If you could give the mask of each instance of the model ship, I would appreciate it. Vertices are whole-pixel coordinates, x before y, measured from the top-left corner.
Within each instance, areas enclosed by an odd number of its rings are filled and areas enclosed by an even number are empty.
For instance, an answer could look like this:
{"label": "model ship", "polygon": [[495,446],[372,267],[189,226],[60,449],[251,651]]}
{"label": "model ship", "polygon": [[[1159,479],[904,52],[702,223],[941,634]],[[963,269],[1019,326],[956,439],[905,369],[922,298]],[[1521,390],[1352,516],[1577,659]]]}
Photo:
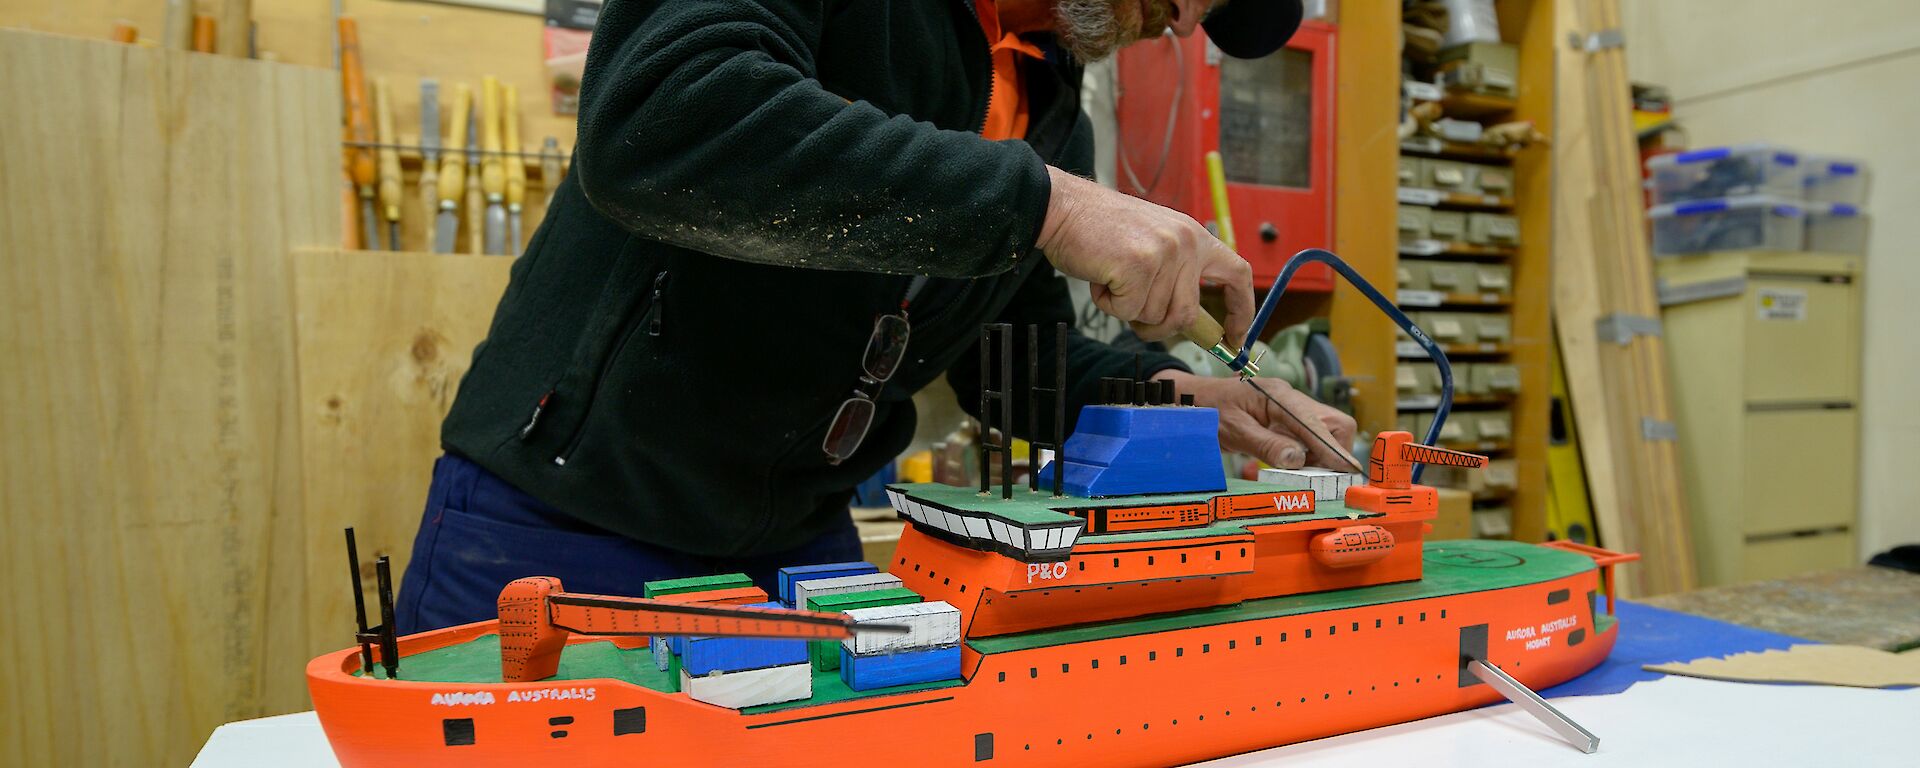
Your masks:
{"label": "model ship", "polygon": [[[1084,407],[1072,438],[1059,441],[1059,384],[1030,394],[1054,402],[1054,458],[1023,488],[983,481],[979,488],[924,484],[892,485],[887,496],[907,525],[886,572],[860,563],[785,569],[777,597],[734,575],[650,583],[639,597],[572,594],[545,576],[514,581],[501,594],[498,619],[403,637],[361,625],[360,645],[313,659],[307,670],[315,709],[342,765],[576,766],[1176,765],[1457,711],[1496,701],[1513,684],[1535,689],[1567,680],[1601,663],[1615,643],[1611,567],[1633,557],[1564,542],[1423,541],[1438,508],[1435,489],[1414,483],[1416,464],[1482,466],[1485,458],[1419,444],[1405,431],[1377,435],[1362,473],[1315,473],[1272,483],[1227,479],[1218,461],[1218,412],[1176,397],[1166,382],[1107,381],[1102,404]],[[1009,435],[1007,355],[1002,355],[1000,388],[984,395]],[[1011,455],[982,439],[981,475]],[[1004,327],[986,348],[1007,348]]]}

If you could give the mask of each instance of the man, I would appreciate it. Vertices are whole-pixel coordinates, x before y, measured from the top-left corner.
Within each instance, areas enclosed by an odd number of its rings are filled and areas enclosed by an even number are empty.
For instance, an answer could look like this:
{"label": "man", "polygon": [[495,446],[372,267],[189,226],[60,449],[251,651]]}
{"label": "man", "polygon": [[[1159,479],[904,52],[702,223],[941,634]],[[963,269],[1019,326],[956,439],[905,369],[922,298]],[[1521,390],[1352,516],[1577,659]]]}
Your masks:
{"label": "man", "polygon": [[[1090,281],[1095,303],[1149,339],[1169,337],[1194,318],[1202,280],[1225,286],[1229,336],[1243,335],[1253,310],[1250,268],[1189,217],[1081,179],[1091,168],[1090,126],[1079,108],[1080,64],[1165,30],[1189,36],[1209,12],[1208,32],[1229,55],[1261,56],[1281,46],[1299,22],[1298,0],[1242,0],[1215,10],[1204,0],[684,0],[653,2],[608,1],[595,33],[582,85],[576,162],[520,261],[442,430],[444,447],[399,601],[400,628],[413,631],[487,618],[506,580],[552,574],[577,591],[633,594],[648,579],[744,570],[765,585],[779,566],[860,559],[861,550],[846,510],[851,490],[907,447],[916,422],[910,395],[945,373],[965,405],[979,402],[978,324],[991,321],[1052,324],[1073,318],[1062,273]],[[1222,444],[1283,466],[1331,462],[1245,384],[1191,375],[1169,356],[1149,355],[1144,367],[1222,411]],[[1135,356],[1076,335],[1068,340],[1070,415],[1092,399],[1100,377],[1133,375]],[[1268,390],[1323,420],[1341,442],[1352,440],[1352,421],[1273,381]]]}

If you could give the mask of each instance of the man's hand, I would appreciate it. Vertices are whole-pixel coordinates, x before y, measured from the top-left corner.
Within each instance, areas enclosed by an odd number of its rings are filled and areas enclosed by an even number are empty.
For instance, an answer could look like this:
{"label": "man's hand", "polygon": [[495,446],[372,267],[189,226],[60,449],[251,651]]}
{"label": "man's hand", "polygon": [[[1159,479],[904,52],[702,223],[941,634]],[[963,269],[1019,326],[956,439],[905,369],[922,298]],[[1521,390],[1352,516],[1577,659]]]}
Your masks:
{"label": "man's hand", "polygon": [[1199,291],[1202,280],[1224,286],[1227,312],[1223,326],[1229,346],[1238,346],[1254,314],[1251,267],[1190,216],[1108,188],[1049,166],[1052,188],[1049,208],[1036,244],[1060,273],[1089,281],[1092,299],[1097,308],[1127,323],[1145,340],[1160,340],[1176,334],[1190,324],[1200,311]]}
{"label": "man's hand", "polygon": [[[1246,384],[1234,378],[1204,377],[1176,370],[1164,370],[1153,377],[1171,379],[1180,393],[1193,393],[1197,405],[1214,407],[1220,411],[1219,437],[1222,448],[1254,456],[1272,466],[1292,469],[1310,465],[1342,471],[1354,471],[1342,457],[1327,450],[1320,442]],[[1334,443],[1344,450],[1350,449],[1357,428],[1354,419],[1297,391],[1280,379],[1255,377],[1251,381],[1304,420],[1316,420],[1332,435]]]}

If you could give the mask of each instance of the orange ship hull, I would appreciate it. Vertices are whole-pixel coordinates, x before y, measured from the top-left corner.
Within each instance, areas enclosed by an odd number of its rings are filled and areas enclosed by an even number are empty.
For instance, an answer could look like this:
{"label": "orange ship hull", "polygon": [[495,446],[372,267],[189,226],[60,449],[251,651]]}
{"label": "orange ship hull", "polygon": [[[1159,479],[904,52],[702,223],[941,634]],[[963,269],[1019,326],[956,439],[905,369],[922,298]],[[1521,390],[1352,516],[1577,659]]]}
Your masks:
{"label": "orange ship hull", "polygon": [[[1383,592],[1379,602],[1252,619],[1200,620],[1200,625],[1102,637],[1101,625],[1052,633],[1042,646],[976,638],[964,642],[965,684],[749,714],[614,679],[475,684],[377,680],[357,676],[358,650],[348,649],[316,658],[308,667],[310,689],[323,726],[343,766],[636,766],[1063,765],[1158,766],[1176,765],[1448,713],[1500,700],[1499,694],[1462,673],[1463,653],[1480,641],[1487,659],[1535,689],[1565,681],[1601,663],[1614,645],[1618,626],[1591,608],[1593,595],[1605,592],[1596,567],[1552,579],[1408,601]],[[400,642],[402,659],[494,632],[495,621],[407,637]]]}

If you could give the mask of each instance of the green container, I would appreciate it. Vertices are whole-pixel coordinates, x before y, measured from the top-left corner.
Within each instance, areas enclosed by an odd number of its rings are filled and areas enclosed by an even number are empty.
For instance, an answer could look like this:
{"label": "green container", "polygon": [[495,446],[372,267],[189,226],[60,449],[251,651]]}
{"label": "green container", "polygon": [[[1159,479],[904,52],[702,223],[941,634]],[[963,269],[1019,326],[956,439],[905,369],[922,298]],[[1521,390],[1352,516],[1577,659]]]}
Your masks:
{"label": "green container", "polygon": [[[917,603],[923,600],[920,595],[905,587],[893,587],[866,591],[825,595],[809,599],[806,608],[815,611],[839,613],[855,609],[893,605]],[[824,671],[839,670],[841,644],[839,640],[811,641],[809,650],[814,669]]]}
{"label": "green container", "polygon": [[649,598],[693,592],[750,587],[754,586],[751,580],[746,574],[734,573],[708,576],[652,581],[643,584],[643,597]]}

